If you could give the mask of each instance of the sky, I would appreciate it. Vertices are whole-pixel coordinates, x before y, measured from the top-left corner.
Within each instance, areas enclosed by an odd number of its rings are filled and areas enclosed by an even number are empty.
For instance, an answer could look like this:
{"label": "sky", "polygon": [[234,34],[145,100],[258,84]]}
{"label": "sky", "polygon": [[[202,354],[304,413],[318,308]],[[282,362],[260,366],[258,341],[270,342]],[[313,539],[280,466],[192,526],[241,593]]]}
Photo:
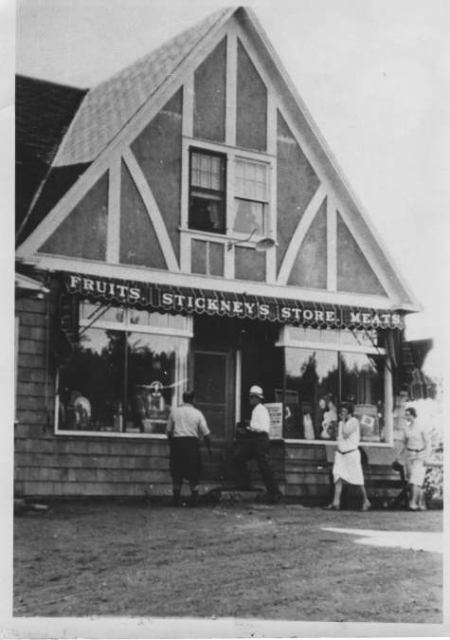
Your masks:
{"label": "sky", "polygon": [[[425,310],[408,318],[407,338],[433,338],[436,346],[427,363],[431,373],[441,373],[444,349],[444,314],[450,306],[446,290],[450,281],[450,262],[445,251],[449,233],[448,206],[450,199],[450,40],[447,33],[450,20],[450,0],[249,0],[244,4],[252,8],[363,208],[371,220],[392,260]],[[82,88],[93,86],[219,8],[234,4],[217,0],[164,0],[17,0],[16,25],[16,72]]]}

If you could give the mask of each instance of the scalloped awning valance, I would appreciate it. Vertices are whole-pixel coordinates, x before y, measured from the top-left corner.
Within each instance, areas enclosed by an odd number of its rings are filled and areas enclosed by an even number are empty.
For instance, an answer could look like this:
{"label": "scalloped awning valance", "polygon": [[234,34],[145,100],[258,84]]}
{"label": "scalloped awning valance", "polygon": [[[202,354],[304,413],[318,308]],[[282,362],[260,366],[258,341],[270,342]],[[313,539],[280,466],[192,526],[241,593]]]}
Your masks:
{"label": "scalloped awning valance", "polygon": [[404,329],[404,316],[397,311],[337,305],[287,298],[269,297],[255,294],[227,292],[157,284],[72,273],[61,273],[63,293],[70,294],[78,298],[104,304],[123,305],[165,313],[194,314],[203,314],[254,319],[288,324],[329,328],[345,327],[359,329]]}

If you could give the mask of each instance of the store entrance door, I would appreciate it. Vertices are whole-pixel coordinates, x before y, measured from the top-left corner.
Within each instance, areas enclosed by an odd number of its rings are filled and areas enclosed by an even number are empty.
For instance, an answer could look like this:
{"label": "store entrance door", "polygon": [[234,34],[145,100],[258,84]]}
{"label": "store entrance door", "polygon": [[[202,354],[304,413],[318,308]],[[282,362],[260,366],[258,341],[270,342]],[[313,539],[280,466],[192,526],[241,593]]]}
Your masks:
{"label": "store entrance door", "polygon": [[283,369],[283,351],[270,345],[263,345],[261,346],[249,346],[242,349],[241,363],[240,390],[241,397],[240,416],[238,419],[245,421],[250,420],[252,408],[249,400],[249,391],[251,386],[257,385],[263,388],[265,403],[280,402],[283,385],[282,373]]}
{"label": "store entrance door", "polygon": [[234,396],[234,373],[233,369],[234,359],[232,355],[232,350],[194,350],[194,386],[196,394],[195,404],[204,414],[211,432],[212,439],[215,444],[229,442],[232,436],[232,423],[235,411]]}

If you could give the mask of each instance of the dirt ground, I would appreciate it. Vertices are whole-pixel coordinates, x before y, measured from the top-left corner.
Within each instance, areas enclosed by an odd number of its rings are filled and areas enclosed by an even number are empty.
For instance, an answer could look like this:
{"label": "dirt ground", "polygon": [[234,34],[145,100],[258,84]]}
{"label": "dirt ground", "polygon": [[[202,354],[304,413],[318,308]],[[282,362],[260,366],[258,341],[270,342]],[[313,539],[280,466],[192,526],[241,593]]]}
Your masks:
{"label": "dirt ground", "polygon": [[14,518],[14,616],[24,617],[33,616],[77,617],[98,616],[257,618],[269,620],[429,623],[442,623],[442,554],[399,547],[370,546],[356,543],[357,534],[330,531],[325,528],[413,532],[442,532],[442,511],[415,513],[396,511],[372,511],[364,513],[353,511],[328,512],[321,509],[293,504],[270,505],[227,502],[195,508],[179,508],[147,502],[83,502],[54,503],[46,513],[33,512]]}

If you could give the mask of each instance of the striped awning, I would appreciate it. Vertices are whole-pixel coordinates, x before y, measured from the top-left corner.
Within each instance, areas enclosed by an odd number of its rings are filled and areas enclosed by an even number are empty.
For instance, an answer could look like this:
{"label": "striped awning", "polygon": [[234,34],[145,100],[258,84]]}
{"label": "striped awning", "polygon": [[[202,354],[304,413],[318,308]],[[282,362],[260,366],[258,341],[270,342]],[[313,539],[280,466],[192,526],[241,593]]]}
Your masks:
{"label": "striped awning", "polygon": [[65,295],[104,304],[123,305],[147,310],[178,314],[205,314],[213,316],[244,318],[287,324],[328,328],[347,327],[357,329],[372,329],[381,328],[404,329],[404,316],[397,311],[314,302],[301,299],[269,297],[261,295],[163,285],[72,273],[62,273],[62,288]]}

